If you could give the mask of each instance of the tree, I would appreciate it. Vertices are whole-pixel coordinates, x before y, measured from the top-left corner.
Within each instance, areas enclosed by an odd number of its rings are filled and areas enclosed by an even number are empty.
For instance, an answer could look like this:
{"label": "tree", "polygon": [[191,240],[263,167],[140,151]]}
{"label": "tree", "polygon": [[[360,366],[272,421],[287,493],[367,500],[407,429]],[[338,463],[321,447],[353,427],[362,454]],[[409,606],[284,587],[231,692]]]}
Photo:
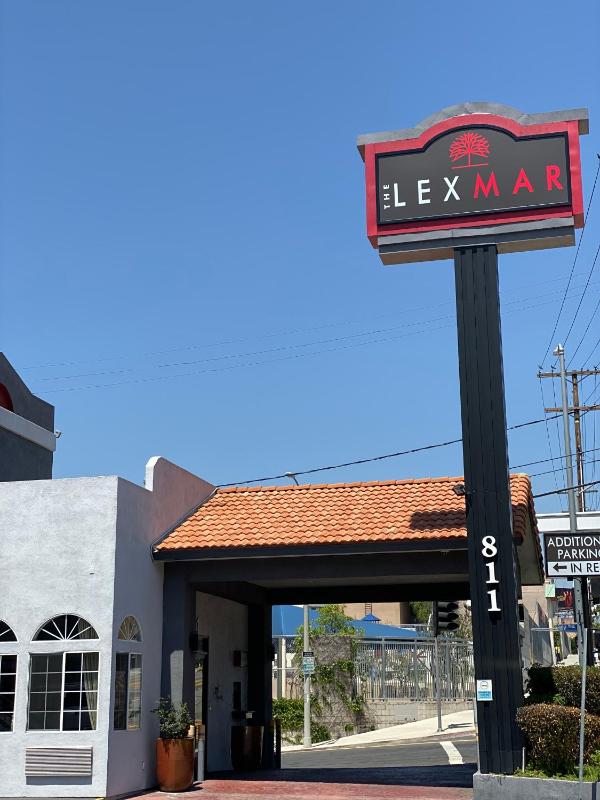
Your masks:
{"label": "tree", "polygon": [[483,158],[488,158],[490,150],[489,144],[486,138],[477,133],[471,132],[466,132],[457,137],[451,145],[449,150],[451,161],[454,163],[466,157],[468,162],[459,166],[467,167],[483,165],[472,164],[471,159],[473,155],[479,156]]}
{"label": "tree", "polygon": [[[312,678],[311,705],[311,725],[320,725],[320,739],[327,739],[332,732],[337,736],[354,729],[363,718],[363,700],[357,693],[355,684],[356,658],[361,632],[352,625],[352,619],[346,615],[342,605],[331,604],[319,607],[315,618],[311,620],[309,631],[311,649],[315,652],[316,664]],[[302,626],[296,634],[294,663],[298,671],[298,682],[303,681],[300,669],[304,644]]]}
{"label": "tree", "polygon": [[357,634],[357,630],[352,624],[352,618],[346,615],[342,605],[332,604],[318,607],[316,618],[311,625],[311,633],[318,635],[345,635],[355,637]]}
{"label": "tree", "polygon": [[432,603],[429,601],[413,601],[409,603],[411,611],[415,619],[418,624],[428,624],[432,611]]}

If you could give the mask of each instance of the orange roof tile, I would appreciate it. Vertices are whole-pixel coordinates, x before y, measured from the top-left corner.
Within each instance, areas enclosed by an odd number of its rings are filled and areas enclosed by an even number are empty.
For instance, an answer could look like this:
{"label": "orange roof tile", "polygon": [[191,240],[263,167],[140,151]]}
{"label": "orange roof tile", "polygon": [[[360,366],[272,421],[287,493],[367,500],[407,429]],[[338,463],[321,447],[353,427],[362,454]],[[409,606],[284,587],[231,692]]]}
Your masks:
{"label": "orange roof tile", "polygon": [[[466,538],[464,497],[456,496],[451,488],[464,480],[460,476],[383,482],[261,487],[239,487],[216,490],[210,498],[192,512],[159,542],[155,550],[164,551],[219,548],[341,544],[346,543],[390,542],[404,540]],[[530,480],[525,474],[511,475],[514,533],[517,538],[524,538],[528,516],[533,530],[537,533]]]}

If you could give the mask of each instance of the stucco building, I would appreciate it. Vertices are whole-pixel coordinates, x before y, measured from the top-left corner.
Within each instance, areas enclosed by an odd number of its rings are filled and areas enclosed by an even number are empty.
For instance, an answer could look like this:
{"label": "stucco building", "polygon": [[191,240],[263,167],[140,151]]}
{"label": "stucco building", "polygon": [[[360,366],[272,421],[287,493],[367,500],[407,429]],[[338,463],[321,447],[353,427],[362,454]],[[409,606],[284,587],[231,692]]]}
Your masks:
{"label": "stucco building", "polygon": [[[158,723],[152,711],[161,695],[186,703],[206,733],[206,767],[210,770],[231,769],[230,729],[251,711],[255,722],[265,726],[263,767],[273,762],[270,732],[272,684],[272,606],[291,603],[364,602],[402,603],[412,599],[469,598],[468,563],[464,500],[452,491],[461,478],[449,478],[328,485],[220,489],[158,456],[148,462],[143,487],[117,477],[53,479],[47,474],[0,481],[0,587],[0,798],[115,798],[155,785],[154,757]],[[535,586],[543,581],[531,487],[525,475],[511,477],[515,542],[522,584]],[[0,420],[13,433],[21,424],[16,403]]]}

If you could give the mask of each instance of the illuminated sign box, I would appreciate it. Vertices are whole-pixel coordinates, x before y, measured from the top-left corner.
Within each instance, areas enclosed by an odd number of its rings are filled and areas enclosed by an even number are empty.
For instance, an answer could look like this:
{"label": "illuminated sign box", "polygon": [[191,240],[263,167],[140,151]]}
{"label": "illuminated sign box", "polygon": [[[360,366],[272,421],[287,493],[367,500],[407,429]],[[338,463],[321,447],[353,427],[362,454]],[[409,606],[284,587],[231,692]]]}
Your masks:
{"label": "illuminated sign box", "polygon": [[579,147],[579,135],[587,132],[587,111],[577,110],[527,116],[509,107],[487,104],[468,104],[447,109],[413,129],[358,137],[358,146],[365,162],[368,237],[386,264],[451,258],[453,249],[464,244],[495,243],[502,252],[569,245],[574,243],[574,229],[584,224]]}

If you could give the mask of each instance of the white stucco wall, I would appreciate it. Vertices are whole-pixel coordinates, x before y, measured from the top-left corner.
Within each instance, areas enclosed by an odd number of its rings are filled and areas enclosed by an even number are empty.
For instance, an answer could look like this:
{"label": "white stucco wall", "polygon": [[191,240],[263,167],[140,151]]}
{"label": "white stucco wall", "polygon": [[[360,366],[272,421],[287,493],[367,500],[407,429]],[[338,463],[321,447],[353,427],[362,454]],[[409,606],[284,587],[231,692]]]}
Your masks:
{"label": "white stucco wall", "polygon": [[209,771],[229,770],[232,768],[230,750],[230,733],[232,724],[233,696],[233,681],[240,681],[242,685],[242,709],[247,710],[247,666],[235,667],[233,663],[233,650],[241,650],[245,655],[248,649],[247,630],[247,606],[203,593],[197,592],[198,633],[209,638],[207,740],[207,767]]}
{"label": "white stucco wall", "polygon": [[[0,618],[13,628],[19,642],[0,644],[0,652],[18,654],[14,731],[0,734],[0,798],[30,797],[93,798],[118,795],[155,785],[154,759],[157,724],[152,712],[160,693],[162,626],[162,565],[152,562],[150,545],[210,493],[214,487],[165,460],[153,457],[147,465],[144,488],[114,477],[0,483]],[[27,731],[29,653],[61,652],[65,650],[100,652],[97,730],[76,732]],[[143,653],[142,700],[142,723],[139,731],[113,731],[114,668],[117,650]],[[52,778],[25,779],[25,748],[93,746],[93,774],[91,779]],[[46,620],[63,613],[79,614],[94,626],[100,638],[96,641],[30,642],[35,632]],[[117,633],[124,616],[134,615],[142,627],[143,643],[117,643]]]}
{"label": "white stucco wall", "polygon": [[[1,652],[18,653],[14,731],[0,734],[0,797],[97,797],[106,795],[106,772],[111,682],[111,645],[113,626],[114,534],[117,511],[117,478],[108,477],[0,483],[0,550],[2,561],[0,573],[0,617],[14,629],[18,642],[0,644]],[[65,651],[98,651],[100,655],[97,730],[77,732],[27,731],[29,654]],[[93,775],[91,779],[25,778],[25,748],[30,747],[93,746]],[[30,642],[39,626],[52,617],[64,613],[80,614],[94,626],[99,636],[99,641],[49,642]]]}

